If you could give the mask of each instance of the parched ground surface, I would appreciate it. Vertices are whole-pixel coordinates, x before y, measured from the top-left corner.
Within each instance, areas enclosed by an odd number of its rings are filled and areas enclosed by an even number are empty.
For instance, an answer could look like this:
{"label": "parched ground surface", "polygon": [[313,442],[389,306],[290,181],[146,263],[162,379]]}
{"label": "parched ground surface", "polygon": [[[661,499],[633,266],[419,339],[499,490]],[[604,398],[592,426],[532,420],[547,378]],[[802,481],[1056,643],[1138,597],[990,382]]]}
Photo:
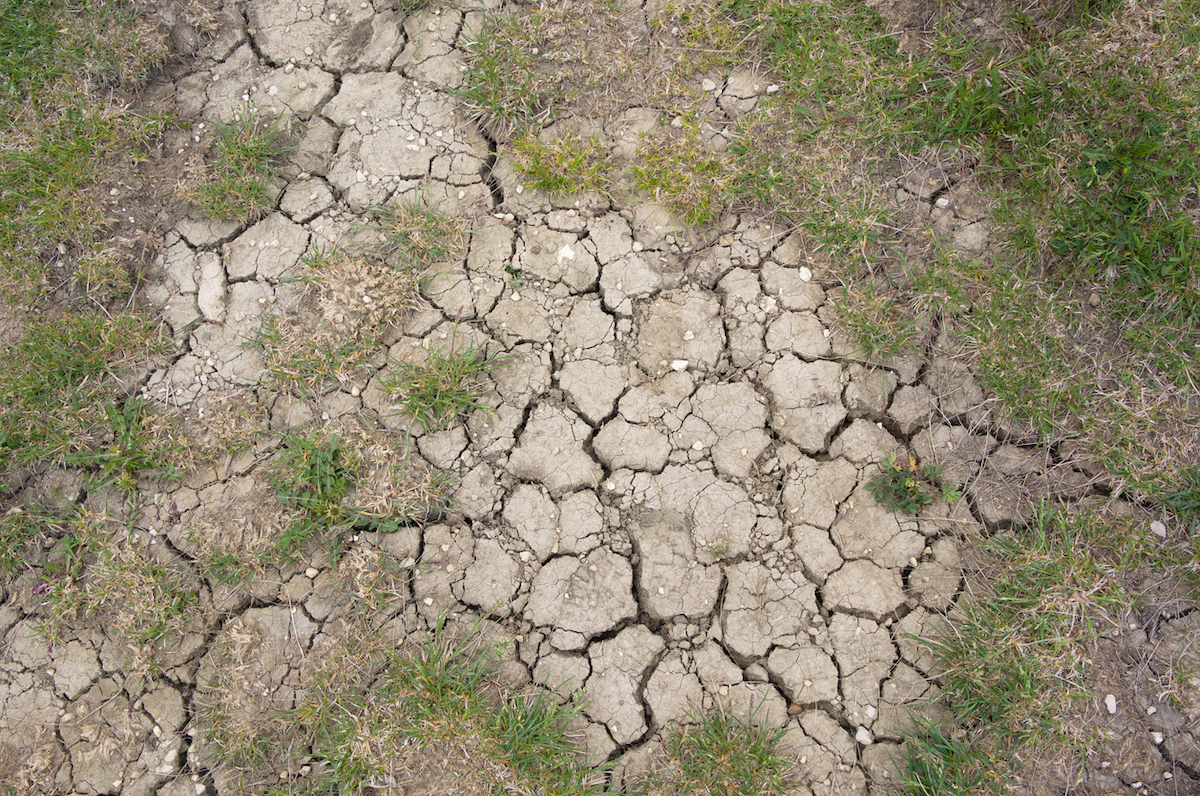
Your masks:
{"label": "parched ground surface", "polygon": [[[385,5],[295,0],[228,3],[219,33],[202,39],[184,25],[175,35],[185,63],[149,93],[194,124],[169,143],[177,156],[201,160],[213,128],[251,106],[289,121],[295,140],[275,210],[250,227],[186,216],[166,235],[148,299],[174,333],[175,354],[147,375],[142,395],[199,427],[240,417],[253,446],[165,491],[145,487],[129,540],[179,572],[199,603],[186,625],[167,634],[156,667],[130,668],[131,645],[102,623],[70,629],[53,645],[37,634],[39,582],[19,580],[0,606],[0,772],[20,792],[187,796],[244,792],[199,731],[198,712],[215,703],[243,719],[294,706],[343,633],[364,574],[383,551],[402,566],[372,627],[397,642],[445,616],[487,618],[490,635],[513,642],[503,671],[511,684],[538,683],[588,697],[578,736],[590,760],[613,762],[614,789],[648,765],[668,725],[717,706],[785,729],[798,794],[881,793],[894,783],[902,730],[937,692],[931,652],[919,642],[944,623],[963,587],[961,541],[1027,520],[1039,495],[1088,500],[1096,473],[1034,446],[1023,428],[1004,419],[942,340],[931,340],[931,355],[866,366],[833,325],[829,288],[839,277],[806,255],[797,236],[752,217],[725,217],[714,234],[702,238],[653,201],[547,197],[527,188],[453,93],[462,83],[463,48],[484,12],[443,6],[407,16]],[[268,317],[311,317],[313,297],[302,282],[305,254],[373,245],[370,210],[409,195],[470,226],[463,256],[438,266],[423,307],[389,330],[374,357],[314,400],[262,391],[263,353],[251,345]],[[432,524],[355,537],[337,568],[322,555],[256,576],[248,584],[225,583],[196,563],[211,550],[252,550],[286,521],[267,476],[287,430],[326,426],[395,445],[411,437],[428,466],[451,473],[454,512]],[[1119,710],[1096,712],[1128,746],[1123,762],[1095,761],[1095,781],[1114,791],[1193,793],[1200,764],[1195,713],[1115,682]],[[462,338],[512,355],[487,383],[494,410],[430,435],[409,426],[380,386],[396,366]],[[864,488],[883,456],[906,449],[943,466],[966,500],[916,518],[887,513]],[[987,247],[987,220],[966,184],[953,187],[924,172],[895,180],[896,201],[936,217],[959,246]],[[1131,640],[1115,633],[1113,654],[1135,668],[1197,655],[1186,641],[1194,614]],[[768,91],[768,82],[738,74],[712,87],[711,121],[725,124]],[[55,470],[24,487],[47,498],[99,507],[77,473]],[[599,131],[613,148],[669,118],[652,108],[626,108],[624,124]],[[620,14],[630,30],[644,29],[655,10],[627,3]],[[266,786],[306,773],[287,763]]]}

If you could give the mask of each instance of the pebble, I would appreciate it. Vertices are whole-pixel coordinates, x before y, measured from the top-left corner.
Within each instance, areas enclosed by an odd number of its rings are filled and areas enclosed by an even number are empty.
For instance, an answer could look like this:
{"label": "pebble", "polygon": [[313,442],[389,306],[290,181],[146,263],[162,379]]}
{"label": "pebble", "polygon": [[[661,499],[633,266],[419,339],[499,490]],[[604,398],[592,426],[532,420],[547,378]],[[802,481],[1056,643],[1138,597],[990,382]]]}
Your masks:
{"label": "pebble", "polygon": [[1165,539],[1167,536],[1167,528],[1163,522],[1157,520],[1150,523],[1150,529],[1155,535]]}
{"label": "pebble", "polygon": [[1114,694],[1108,694],[1105,698],[1105,704],[1109,714],[1115,714],[1117,710],[1117,700]]}
{"label": "pebble", "polygon": [[670,363],[670,367],[673,371],[680,372],[687,371],[689,364],[689,360],[675,360]]}
{"label": "pebble", "polygon": [[717,85],[713,80],[706,78],[702,82],[701,86],[703,91],[710,92],[716,89]]}
{"label": "pebble", "polygon": [[859,726],[856,733],[855,739],[860,745],[867,746],[873,744],[873,737],[869,730],[865,727]]}
{"label": "pebble", "polygon": [[309,567],[304,572],[305,576],[311,579],[317,577],[319,574],[319,570],[313,567]]}

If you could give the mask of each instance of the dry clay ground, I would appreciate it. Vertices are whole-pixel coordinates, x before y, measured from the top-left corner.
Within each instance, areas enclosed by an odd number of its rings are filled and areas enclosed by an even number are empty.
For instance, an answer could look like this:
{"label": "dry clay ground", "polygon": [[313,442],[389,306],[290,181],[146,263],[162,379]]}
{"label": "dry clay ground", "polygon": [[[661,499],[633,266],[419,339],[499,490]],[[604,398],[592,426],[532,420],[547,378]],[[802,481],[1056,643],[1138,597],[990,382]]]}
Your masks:
{"label": "dry clay ground", "polygon": [[[39,581],[20,579],[0,604],[0,757],[4,782],[20,793],[235,794],[243,790],[199,729],[202,705],[247,719],[292,707],[347,625],[359,578],[383,550],[404,567],[373,627],[397,644],[447,614],[513,643],[501,671],[507,683],[583,688],[589,700],[577,736],[592,761],[612,761],[616,789],[652,761],[666,728],[694,707],[727,709],[785,729],[798,794],[887,792],[909,713],[937,693],[933,656],[917,640],[940,627],[964,588],[962,541],[1025,521],[1039,495],[1094,501],[1093,475],[1041,448],[999,415],[967,371],[934,339],[929,354],[865,366],[830,321],[837,273],[807,255],[796,235],[752,217],[725,217],[711,234],[698,235],[652,201],[549,197],[528,189],[452,93],[462,82],[463,47],[483,12],[444,6],[406,16],[384,4],[251,0],[226,4],[215,34],[176,28],[179,63],[147,95],[194,124],[168,138],[169,156],[201,160],[213,128],[251,106],[284,118],[296,133],[277,209],[250,227],[184,216],[167,232],[147,298],[174,333],[175,355],[146,375],[143,396],[217,436],[232,416],[247,424],[253,446],[168,488],[144,485],[131,539],[183,574],[200,604],[159,646],[157,667],[132,667],[128,642],[96,621],[72,625],[53,646],[37,634]],[[426,204],[470,224],[464,254],[438,267],[424,306],[388,332],[385,351],[314,401],[264,389],[262,352],[248,346],[269,314],[310,320],[315,310],[301,257],[336,246],[351,251],[374,242],[368,210],[415,190]],[[354,537],[338,568],[323,553],[242,583],[222,583],[198,561],[212,550],[252,551],[285,521],[266,474],[287,429],[322,426],[395,445],[413,432],[420,458],[452,476],[453,512],[435,523]],[[1184,653],[1192,616],[1113,632],[1110,661],[1117,714],[1097,703],[1093,720],[1113,730],[1112,755],[1086,761],[1095,792],[1191,793],[1200,767],[1194,718],[1138,684],[1155,665]],[[488,381],[495,410],[431,435],[412,430],[378,385],[394,365],[468,339],[512,356]],[[864,489],[884,455],[905,448],[944,467],[967,498],[917,518],[888,513]],[[895,180],[896,203],[935,215],[960,247],[986,248],[990,223],[968,180],[952,187],[919,171]],[[737,71],[710,89],[709,122],[725,128],[769,90],[767,78]],[[56,469],[29,480],[25,495],[98,507],[106,496],[86,493],[81,473]],[[600,135],[617,152],[666,119],[653,108],[631,107]],[[633,53],[659,7],[626,2],[620,13]],[[305,773],[302,760],[282,760],[273,785]]]}

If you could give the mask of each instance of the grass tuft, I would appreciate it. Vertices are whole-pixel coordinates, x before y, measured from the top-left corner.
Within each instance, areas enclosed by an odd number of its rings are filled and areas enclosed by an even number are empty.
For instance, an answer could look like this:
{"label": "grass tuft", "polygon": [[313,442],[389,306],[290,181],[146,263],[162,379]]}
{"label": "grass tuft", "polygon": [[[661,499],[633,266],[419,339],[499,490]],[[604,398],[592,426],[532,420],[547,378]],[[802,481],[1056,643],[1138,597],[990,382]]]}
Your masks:
{"label": "grass tuft", "polygon": [[65,455],[95,449],[97,440],[114,439],[124,434],[128,443],[138,436],[131,425],[116,426],[125,421],[124,410],[107,414],[101,409],[123,393],[120,376],[159,350],[161,341],[149,319],[133,314],[111,316],[70,314],[29,321],[23,337],[0,356],[0,470],[47,460],[61,460]]}
{"label": "grass tuft", "polygon": [[185,194],[205,215],[219,219],[234,219],[244,223],[255,221],[271,210],[275,201],[271,188],[279,158],[291,148],[286,142],[280,119],[261,119],[256,108],[237,115],[229,124],[219,124],[214,143],[215,154],[211,173],[197,184],[186,189]]}
{"label": "grass tuft", "polygon": [[424,362],[394,361],[392,373],[380,382],[381,388],[392,397],[401,413],[410,417],[428,434],[443,429],[458,419],[476,411],[489,413],[493,410],[481,400],[489,391],[484,377],[494,369],[503,365],[508,357],[498,353],[489,354],[475,345],[456,346],[452,339],[446,351],[434,346],[428,348]]}
{"label": "grass tuft", "polygon": [[765,796],[787,792],[790,763],[778,748],[785,731],[782,727],[774,729],[764,724],[754,725],[722,711],[702,716],[691,714],[691,723],[673,728],[668,737],[665,749],[667,758],[666,770],[652,773],[639,787],[639,792],[651,796],[683,796],[694,793],[725,794],[732,796]]}
{"label": "grass tuft", "polygon": [[529,187],[557,196],[585,192],[607,195],[613,191],[612,180],[617,164],[596,135],[585,141],[572,131],[548,141],[531,132],[517,137],[511,144],[511,158]]}
{"label": "grass tuft", "polygon": [[445,262],[460,254],[465,245],[467,230],[462,219],[449,217],[436,209],[416,202],[379,210],[376,226],[384,235],[383,256],[395,270],[421,275],[432,265]]}

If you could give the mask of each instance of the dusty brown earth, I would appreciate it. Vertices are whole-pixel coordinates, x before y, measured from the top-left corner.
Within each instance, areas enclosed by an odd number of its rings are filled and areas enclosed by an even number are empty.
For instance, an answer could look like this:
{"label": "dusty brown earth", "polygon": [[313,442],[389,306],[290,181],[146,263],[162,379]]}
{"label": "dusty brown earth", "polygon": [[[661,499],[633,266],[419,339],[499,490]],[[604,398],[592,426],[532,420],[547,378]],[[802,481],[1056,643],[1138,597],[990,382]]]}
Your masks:
{"label": "dusty brown earth", "polygon": [[[230,1],[205,19],[164,8],[176,54],[139,100],[179,116],[147,170],[114,185],[133,240],[151,240],[156,254],[139,298],[160,312],[175,351],[145,374],[140,393],[202,440],[250,439],[249,449],[188,473],[179,486],[142,485],[135,514],[116,494],[88,490],[78,470],[32,471],[5,504],[107,509],[130,528],[126,546],[173,569],[197,605],[146,657],[101,616],[72,624],[52,645],[38,633],[48,581],[32,570],[0,592],[0,780],[22,794],[233,794],[283,786],[321,763],[302,748],[250,786],[204,735],[206,715],[256,719],[297,705],[352,625],[354,600],[377,586],[384,605],[371,621],[376,640],[398,645],[446,615],[466,625],[483,616],[488,636],[511,643],[501,670],[507,685],[584,689],[589,701],[577,734],[589,760],[611,762],[615,792],[633,782],[691,707],[730,710],[785,729],[796,794],[889,793],[910,715],[939,693],[935,660],[924,645],[974,581],[964,575],[963,547],[972,539],[1026,522],[1040,497],[1102,503],[1101,473],[1057,450],[1041,448],[983,392],[945,334],[932,329],[926,353],[866,364],[835,324],[830,292],[840,276],[805,248],[801,235],[753,216],[727,215],[709,229],[694,231],[649,197],[547,196],[525,187],[499,144],[458,101],[467,44],[495,6],[444,4],[407,15],[385,2]],[[306,254],[374,247],[371,209],[415,199],[469,225],[464,251],[437,266],[421,307],[388,327],[377,351],[340,381],[308,400],[265,386],[263,352],[249,345],[269,316],[310,319],[327,309],[300,281]],[[268,479],[287,431],[326,427],[396,451],[411,440],[425,467],[451,474],[452,511],[436,521],[351,537],[337,567],[324,555],[259,572],[247,583],[225,582],[203,565],[215,551],[250,557],[291,520]],[[1035,793],[1198,793],[1200,701],[1156,689],[1173,667],[1197,670],[1195,614],[1164,599],[1159,613],[1121,618],[1093,662],[1108,673],[1115,714],[1097,697],[1086,720],[1111,728],[1111,745],[1085,761],[1048,761],[1045,775],[1013,787]],[[212,129],[251,107],[283,119],[295,142],[278,183],[276,208],[250,226],[178,212],[177,192],[209,157]],[[492,417],[479,413],[436,434],[413,427],[379,385],[403,362],[466,339],[512,357],[488,379]],[[970,181],[931,162],[911,164],[884,183],[900,212],[928,219],[961,249],[984,254],[991,242],[987,200]],[[967,498],[915,518],[887,513],[864,488],[884,456],[903,449],[941,465]],[[660,110],[609,100],[570,120],[617,153],[669,118]],[[770,80],[747,69],[720,76],[705,111],[714,127],[726,126],[766,95]],[[615,23],[631,36],[627,58],[639,57],[663,4],[628,2]],[[884,7],[899,30],[926,25],[920,8]],[[395,580],[366,582],[384,556],[401,563]],[[358,309],[333,303],[345,325],[362,322]]]}

